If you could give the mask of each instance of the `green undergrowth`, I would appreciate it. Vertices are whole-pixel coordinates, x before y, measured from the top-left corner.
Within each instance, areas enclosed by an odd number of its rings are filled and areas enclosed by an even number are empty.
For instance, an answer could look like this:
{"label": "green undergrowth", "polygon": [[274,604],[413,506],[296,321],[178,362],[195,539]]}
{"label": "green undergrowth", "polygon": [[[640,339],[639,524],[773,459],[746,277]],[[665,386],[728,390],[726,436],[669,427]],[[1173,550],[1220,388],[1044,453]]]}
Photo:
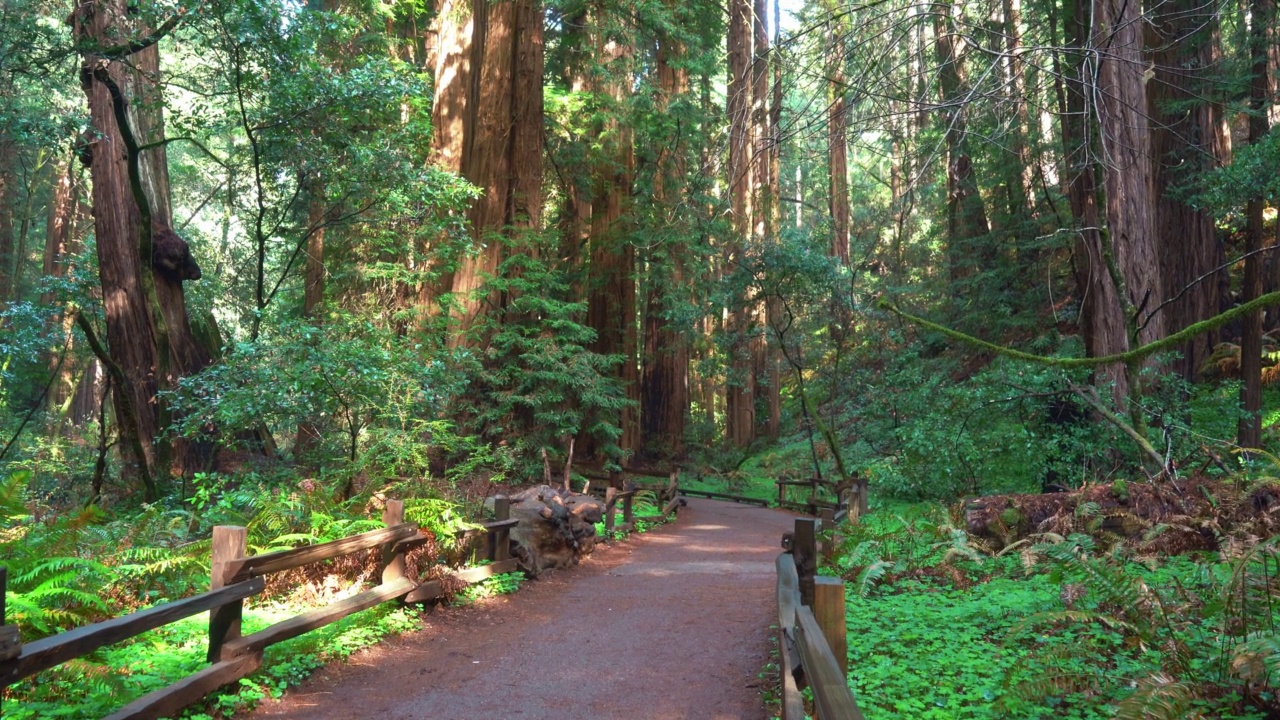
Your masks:
{"label": "green undergrowth", "polygon": [[459,592],[453,599],[454,605],[469,605],[481,600],[514,593],[519,589],[525,578],[523,572],[512,572],[495,575],[468,586]]}
{"label": "green undergrowth", "polygon": [[1166,558],[1135,555],[1124,544],[1106,545],[1086,535],[1042,535],[999,552],[967,537],[956,515],[938,506],[896,506],[849,527],[822,571],[846,578],[850,685],[867,720],[894,718],[950,719],[1023,718],[1209,718],[1255,720],[1277,716],[1275,684],[1280,678],[1279,608],[1274,602],[1280,568],[1277,539],[1220,553]]}
{"label": "green undergrowth", "polygon": [[[205,660],[208,632],[207,615],[199,614],[143,634],[131,640],[103,648],[86,658],[71,661],[17,685],[13,696],[5,700],[4,714],[7,720],[34,720],[40,718],[99,718],[152,691],[160,689],[208,666]],[[211,696],[201,705],[187,711],[181,717],[204,718],[225,716],[251,708],[264,698],[278,698],[286,688],[299,683],[324,664],[341,659],[388,636],[417,629],[421,624],[416,610],[385,603],[293,639],[271,646],[265,652],[263,669],[239,681],[232,691]],[[248,634],[298,614],[307,608],[274,603],[244,608],[243,633]]]}

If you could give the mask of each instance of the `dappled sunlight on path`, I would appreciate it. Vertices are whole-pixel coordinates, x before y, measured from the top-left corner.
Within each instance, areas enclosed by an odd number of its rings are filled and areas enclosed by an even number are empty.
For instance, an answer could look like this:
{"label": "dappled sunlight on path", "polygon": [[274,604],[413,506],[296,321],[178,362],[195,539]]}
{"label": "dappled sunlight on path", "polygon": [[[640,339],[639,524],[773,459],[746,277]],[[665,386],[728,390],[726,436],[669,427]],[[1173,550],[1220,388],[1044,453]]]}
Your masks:
{"label": "dappled sunlight on path", "polygon": [[676,523],[601,549],[583,565],[528,584],[518,594],[466,608],[443,608],[428,619],[425,629],[356,655],[349,663],[323,669],[311,681],[257,710],[253,718],[330,719],[376,717],[387,720],[511,718],[665,720],[753,720],[764,717],[758,675],[768,660],[770,624],[775,623],[773,566],[781,534],[793,526],[791,514],[715,501],[691,499]]}

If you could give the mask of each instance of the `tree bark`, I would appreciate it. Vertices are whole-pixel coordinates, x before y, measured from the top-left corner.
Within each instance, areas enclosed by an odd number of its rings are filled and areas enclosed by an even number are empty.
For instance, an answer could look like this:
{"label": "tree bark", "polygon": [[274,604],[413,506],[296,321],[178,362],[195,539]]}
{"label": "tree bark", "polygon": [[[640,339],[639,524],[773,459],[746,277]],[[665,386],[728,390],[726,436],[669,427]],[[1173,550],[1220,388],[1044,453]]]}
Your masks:
{"label": "tree bark", "polygon": [[847,265],[849,260],[851,214],[848,184],[848,139],[847,94],[845,70],[843,23],[832,17],[829,21],[829,34],[826,47],[826,73],[828,78],[827,141],[829,192],[829,209],[832,226],[832,235],[829,255],[843,265]]}
{"label": "tree bark", "polygon": [[[1117,291],[1108,270],[1098,202],[1096,155],[1097,147],[1091,89],[1087,80],[1090,67],[1085,61],[1085,45],[1088,41],[1088,0],[1066,0],[1064,25],[1067,30],[1065,44],[1070,53],[1069,72],[1063,86],[1066,107],[1061,119],[1064,165],[1062,173],[1067,182],[1068,197],[1075,228],[1075,240],[1073,244],[1073,268],[1081,302],[1080,323],[1088,356],[1097,356],[1118,352],[1127,347],[1125,324]],[[1097,369],[1095,383],[1110,381],[1115,385],[1115,397],[1122,398],[1127,394],[1127,384],[1122,365],[1117,364]]]}
{"label": "tree bark", "polygon": [[[686,418],[689,411],[689,343],[674,312],[681,296],[685,294],[685,255],[682,245],[691,227],[682,217],[688,204],[685,178],[687,145],[677,132],[667,139],[658,156],[654,185],[655,202],[666,226],[672,228],[672,236],[650,256],[644,325],[644,346],[641,382],[641,447],[654,456],[681,459],[685,456],[684,441]],[[683,64],[686,49],[677,39],[666,33],[659,36],[656,64],[658,91],[655,101],[659,115],[669,111],[672,102],[689,92],[688,71]]]}
{"label": "tree bark", "polygon": [[[640,400],[639,374],[637,363],[637,335],[636,250],[628,235],[634,155],[632,131],[620,117],[629,99],[631,52],[619,39],[607,37],[602,28],[601,17],[595,16],[594,45],[603,78],[597,81],[597,96],[608,116],[597,129],[597,141],[601,147],[595,176],[590,228],[590,257],[587,324],[596,331],[596,340],[591,349],[600,354],[620,356],[622,360],[616,375],[631,402]],[[635,407],[627,407],[620,415],[621,436],[617,444],[624,454],[638,450],[641,442],[639,415]],[[588,445],[591,453],[599,449]]]}
{"label": "tree bark", "polygon": [[[1273,0],[1250,0],[1251,21],[1249,30],[1251,62],[1249,135],[1250,144],[1261,140],[1269,131],[1268,115],[1271,84],[1269,69],[1269,36],[1274,18]],[[1261,355],[1262,313],[1255,312],[1243,318],[1242,325],[1240,372],[1242,379],[1240,400],[1242,415],[1238,422],[1237,443],[1241,448],[1257,448],[1261,446]],[[1263,246],[1263,199],[1255,198],[1247,204],[1246,254],[1241,302],[1247,302],[1262,293],[1261,262],[1256,253]],[[1272,263],[1280,263],[1273,257]]]}
{"label": "tree bark", "polygon": [[[92,56],[85,56],[81,77],[97,139],[92,145],[93,211],[109,352],[126,382],[112,384],[117,416],[131,406],[137,417],[119,423],[122,447],[141,478],[165,477],[175,459],[180,470],[200,459],[180,445],[176,451],[161,434],[170,422],[166,402],[156,391],[171,387],[179,376],[197,371],[208,363],[209,353],[193,337],[187,316],[181,277],[153,270],[152,244],[157,229],[170,229],[169,189],[166,153],[163,144],[137,151],[137,185],[147,207],[138,205],[129,170],[130,153],[120,127],[107,78],[119,88],[133,139],[142,147],[164,138],[160,91],[152,78],[159,77],[158,48],[153,44],[122,61],[106,62]],[[75,15],[76,37],[107,48],[120,45],[120,38],[147,34],[147,30],[131,22],[121,0],[102,0],[77,6]],[[190,252],[174,234],[174,253]],[[153,500],[158,487],[150,482],[143,492]],[[141,447],[142,457],[130,450]],[[137,439],[125,434],[137,431]]]}
{"label": "tree bark", "polygon": [[[80,201],[80,184],[74,156],[69,153],[56,172],[46,218],[45,246],[43,254],[42,273],[47,278],[62,278],[66,276],[70,257],[79,251],[78,240],[74,233]],[[45,409],[50,412],[60,412],[75,390],[75,363],[71,362],[72,340],[72,320],[64,310],[54,319],[54,323],[62,325],[61,333],[68,338],[66,360],[60,360],[61,352],[50,353],[46,363],[51,373],[57,373],[59,377],[51,385],[45,400]],[[41,306],[50,307],[55,301],[54,294],[46,291],[40,298]]]}
{"label": "tree bark", "polygon": [[[752,169],[751,124],[752,91],[751,62],[753,36],[751,0],[731,0],[729,7],[728,46],[729,79],[727,101],[729,124],[729,160],[727,169],[731,203],[728,260],[731,265],[739,261],[753,231],[752,187],[754,176]],[[730,310],[726,329],[729,337],[730,370],[726,390],[726,435],[736,447],[745,447],[754,440],[756,426],[755,417],[756,378],[752,360],[751,342],[753,309],[742,297],[735,299]]]}
{"label": "tree bark", "polygon": [[[1187,178],[1188,170],[1203,174],[1222,164],[1228,151],[1221,132],[1222,112],[1219,105],[1201,98],[1213,97],[1211,70],[1221,64],[1218,19],[1214,10],[1196,4],[1190,0],[1161,5],[1152,25],[1152,57],[1155,73],[1148,86],[1151,103],[1154,188],[1157,197],[1156,226],[1163,253],[1164,286],[1161,299],[1179,297],[1161,310],[1167,328],[1175,331],[1217,314],[1228,277],[1226,270],[1212,271],[1224,264],[1224,253],[1211,212],[1195,208],[1174,196],[1172,190]],[[1184,379],[1194,382],[1199,367],[1211,353],[1216,341],[1215,333],[1206,333],[1183,346],[1175,367]]]}
{"label": "tree bark", "polygon": [[444,2],[441,7],[433,119],[436,127],[435,152],[441,167],[459,172],[483,191],[468,212],[475,251],[460,259],[453,275],[441,279],[453,294],[458,331],[449,338],[452,345],[465,344],[486,303],[494,306],[502,299],[479,295],[484,283],[497,272],[512,234],[538,228],[541,222],[541,155],[543,142],[541,80],[543,62],[542,5],[535,0]]}
{"label": "tree bark", "polygon": [[966,113],[970,97],[964,70],[964,39],[955,26],[962,8],[956,3],[946,3],[941,6],[946,12],[935,17],[935,49],[939,65],[939,82],[941,101],[946,109],[942,116],[948,152],[947,181],[948,270],[952,283],[993,267],[995,255],[989,237],[990,227],[968,150]]}

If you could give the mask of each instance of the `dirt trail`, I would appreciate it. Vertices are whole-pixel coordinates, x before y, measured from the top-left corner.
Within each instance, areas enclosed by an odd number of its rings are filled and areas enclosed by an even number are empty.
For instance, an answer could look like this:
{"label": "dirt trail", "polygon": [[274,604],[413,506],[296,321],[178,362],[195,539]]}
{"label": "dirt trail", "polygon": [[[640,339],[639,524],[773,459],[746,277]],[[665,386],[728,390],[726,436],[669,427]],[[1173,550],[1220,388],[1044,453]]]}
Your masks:
{"label": "dirt trail", "polygon": [[776,623],[773,568],[781,533],[792,528],[793,517],[783,512],[692,498],[676,523],[597,551],[585,564],[527,584],[516,595],[465,608],[442,608],[429,618],[425,628],[354,655],[347,663],[329,666],[279,701],[267,701],[250,717],[319,720],[374,718],[381,720],[596,719],[657,720],[752,720],[765,717],[757,675],[767,661],[770,624]]}

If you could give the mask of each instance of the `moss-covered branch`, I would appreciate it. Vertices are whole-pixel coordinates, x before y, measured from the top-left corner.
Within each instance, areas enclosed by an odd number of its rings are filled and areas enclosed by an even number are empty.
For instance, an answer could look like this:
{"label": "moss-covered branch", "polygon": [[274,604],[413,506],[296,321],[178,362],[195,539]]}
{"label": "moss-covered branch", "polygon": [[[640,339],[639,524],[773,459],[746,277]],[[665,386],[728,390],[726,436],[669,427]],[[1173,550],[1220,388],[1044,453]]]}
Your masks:
{"label": "moss-covered branch", "polygon": [[1089,368],[1116,363],[1130,363],[1142,360],[1156,353],[1172,349],[1202,334],[1214,330],[1250,313],[1269,307],[1280,305],[1280,290],[1262,295],[1250,301],[1200,322],[1190,325],[1178,332],[1161,339],[1121,353],[1097,357],[1084,357],[1063,358],[1033,354],[993,343],[905,312],[886,300],[881,300],[878,306],[916,325],[942,334],[957,341],[1007,357],[1050,366],[1072,368]]}

